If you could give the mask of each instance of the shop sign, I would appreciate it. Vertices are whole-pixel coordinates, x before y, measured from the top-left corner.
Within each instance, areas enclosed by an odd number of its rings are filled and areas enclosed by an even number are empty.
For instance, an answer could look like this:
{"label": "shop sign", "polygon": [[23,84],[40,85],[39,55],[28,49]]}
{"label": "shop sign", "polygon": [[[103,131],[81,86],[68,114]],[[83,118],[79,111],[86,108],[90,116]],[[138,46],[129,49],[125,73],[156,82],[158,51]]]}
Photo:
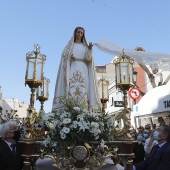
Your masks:
{"label": "shop sign", "polygon": [[163,101],[164,105],[164,108],[170,108],[170,99],[169,101],[167,100],[168,101]]}
{"label": "shop sign", "polygon": [[122,101],[114,101],[114,107],[124,107],[124,102]]}

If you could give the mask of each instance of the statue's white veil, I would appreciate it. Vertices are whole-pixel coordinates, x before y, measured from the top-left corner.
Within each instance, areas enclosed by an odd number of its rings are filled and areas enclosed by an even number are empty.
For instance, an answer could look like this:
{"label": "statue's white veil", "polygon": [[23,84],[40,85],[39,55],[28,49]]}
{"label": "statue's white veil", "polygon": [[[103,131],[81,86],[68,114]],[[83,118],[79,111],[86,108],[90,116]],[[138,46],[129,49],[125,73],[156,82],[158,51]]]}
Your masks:
{"label": "statue's white veil", "polygon": [[108,53],[115,56],[120,56],[121,54],[122,56],[123,50],[125,54],[133,59],[138,63],[144,64],[147,65],[151,65],[160,69],[165,70],[170,70],[170,54],[158,53],[154,52],[138,51],[124,48],[108,40],[104,39],[103,38],[100,42],[93,44],[97,47],[104,52]]}

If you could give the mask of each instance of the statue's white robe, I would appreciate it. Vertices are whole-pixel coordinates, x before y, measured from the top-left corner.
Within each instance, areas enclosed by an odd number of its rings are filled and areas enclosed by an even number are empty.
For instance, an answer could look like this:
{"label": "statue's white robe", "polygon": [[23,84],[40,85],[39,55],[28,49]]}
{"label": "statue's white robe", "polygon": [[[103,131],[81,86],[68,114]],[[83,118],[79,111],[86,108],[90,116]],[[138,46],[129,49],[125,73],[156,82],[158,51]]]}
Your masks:
{"label": "statue's white robe", "polygon": [[[92,52],[92,50],[89,50],[87,45],[84,43],[79,43],[69,42],[65,49],[63,51],[57,78],[54,96],[53,104],[52,108],[52,112],[56,112],[58,110],[63,108],[63,104],[60,101],[60,99],[64,99],[73,98],[76,102],[80,104],[83,100],[87,101],[86,109],[94,109],[99,108],[100,102],[99,98],[97,82],[94,64]],[[71,60],[71,56],[72,56],[76,59],[75,60]],[[73,39],[69,40],[73,42]]]}

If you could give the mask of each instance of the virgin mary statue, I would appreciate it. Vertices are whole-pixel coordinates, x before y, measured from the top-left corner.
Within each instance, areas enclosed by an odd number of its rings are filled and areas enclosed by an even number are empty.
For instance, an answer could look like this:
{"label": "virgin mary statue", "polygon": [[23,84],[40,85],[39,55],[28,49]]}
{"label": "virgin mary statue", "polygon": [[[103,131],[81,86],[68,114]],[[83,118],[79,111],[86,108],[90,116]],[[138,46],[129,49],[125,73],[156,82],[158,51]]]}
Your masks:
{"label": "virgin mary statue", "polygon": [[52,108],[52,112],[56,112],[64,108],[63,103],[62,105],[61,99],[67,99],[72,98],[79,105],[82,101],[86,100],[86,108],[87,110],[99,108],[100,104],[100,102],[98,92],[96,75],[95,71],[94,62],[92,51],[92,45],[90,42],[89,46],[85,37],[85,32],[84,28],[80,27],[77,27],[74,32],[73,36],[64,49],[62,53],[60,64],[58,71],[53,102]]}

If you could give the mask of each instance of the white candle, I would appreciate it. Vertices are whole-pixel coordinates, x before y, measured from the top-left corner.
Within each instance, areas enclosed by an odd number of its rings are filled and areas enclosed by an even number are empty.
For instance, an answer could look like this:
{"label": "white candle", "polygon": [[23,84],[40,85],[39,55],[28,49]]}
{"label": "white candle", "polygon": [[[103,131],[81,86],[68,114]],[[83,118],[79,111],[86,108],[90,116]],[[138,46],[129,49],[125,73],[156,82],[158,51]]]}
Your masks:
{"label": "white candle", "polygon": [[125,77],[126,79],[125,73],[123,73],[123,78],[125,83]]}

